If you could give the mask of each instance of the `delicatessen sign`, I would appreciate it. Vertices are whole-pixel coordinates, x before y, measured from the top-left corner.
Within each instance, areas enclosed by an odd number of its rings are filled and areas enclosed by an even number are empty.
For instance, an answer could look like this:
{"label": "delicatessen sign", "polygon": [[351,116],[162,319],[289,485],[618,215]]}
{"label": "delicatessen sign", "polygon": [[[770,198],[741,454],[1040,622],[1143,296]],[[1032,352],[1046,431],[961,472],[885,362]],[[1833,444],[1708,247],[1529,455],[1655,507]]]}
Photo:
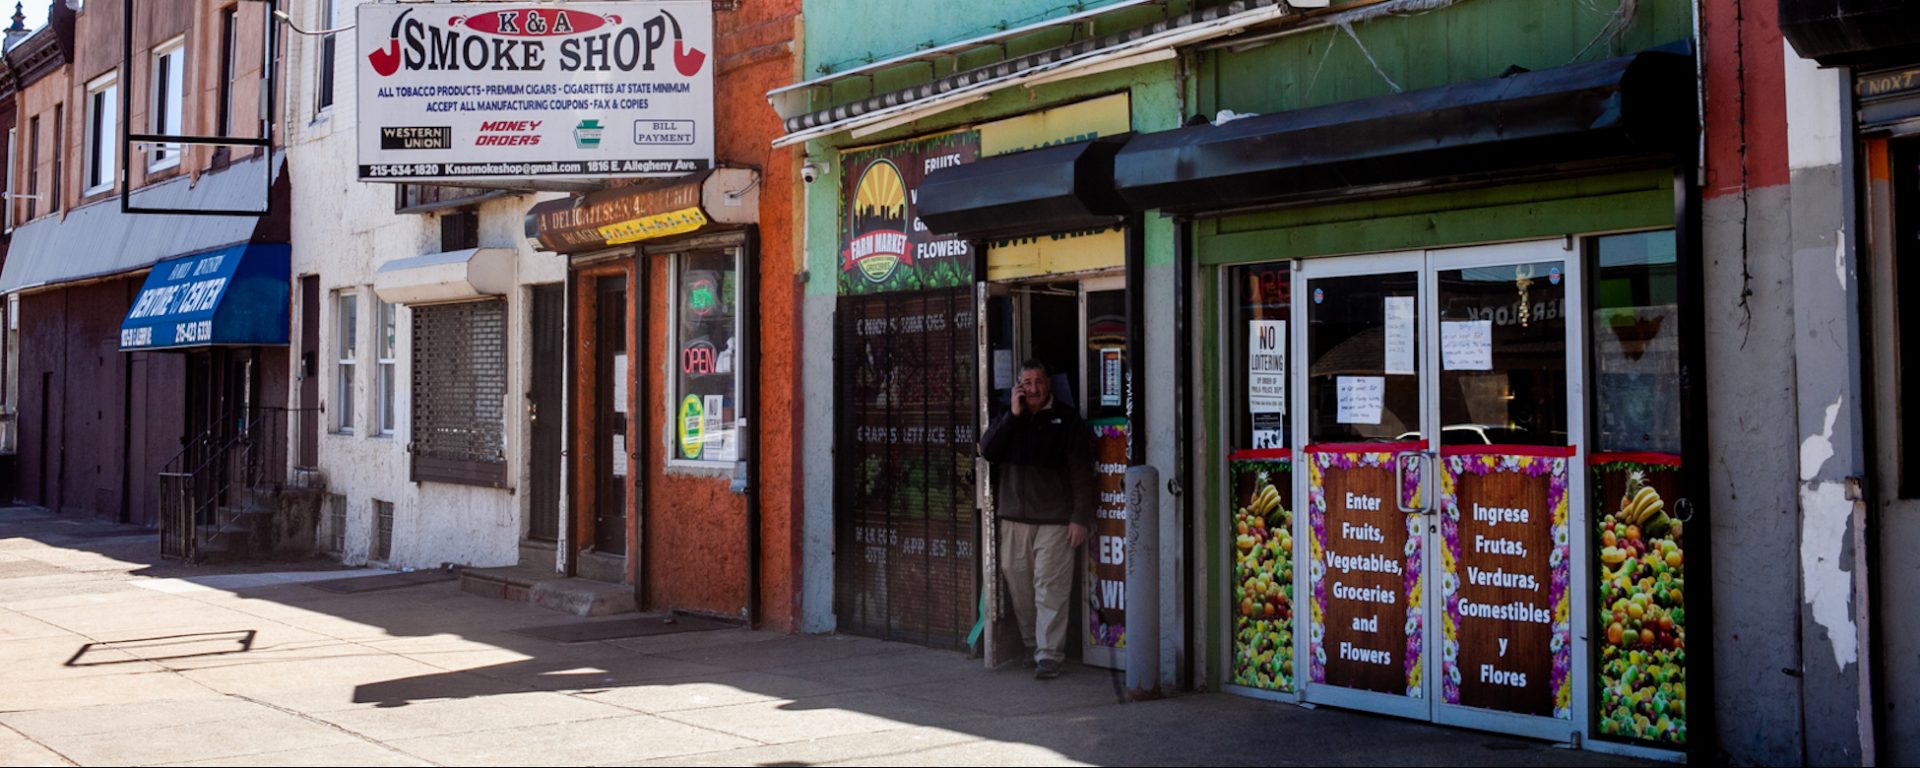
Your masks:
{"label": "delicatessen sign", "polygon": [[677,176],[713,168],[713,78],[711,5],[703,0],[650,0],[646,1],[526,5],[509,3],[363,4],[358,7],[359,176],[362,180],[485,179],[581,176],[610,177]]}

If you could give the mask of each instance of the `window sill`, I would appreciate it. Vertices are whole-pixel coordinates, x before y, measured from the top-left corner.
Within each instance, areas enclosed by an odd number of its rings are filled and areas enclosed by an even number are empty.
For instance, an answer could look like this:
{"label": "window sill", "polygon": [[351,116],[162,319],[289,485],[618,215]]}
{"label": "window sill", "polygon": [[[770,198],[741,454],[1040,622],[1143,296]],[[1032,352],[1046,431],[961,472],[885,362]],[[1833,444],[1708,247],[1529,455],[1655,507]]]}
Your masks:
{"label": "window sill", "polygon": [[177,153],[174,157],[148,165],[145,172],[149,175],[152,175],[177,169],[182,165]]}

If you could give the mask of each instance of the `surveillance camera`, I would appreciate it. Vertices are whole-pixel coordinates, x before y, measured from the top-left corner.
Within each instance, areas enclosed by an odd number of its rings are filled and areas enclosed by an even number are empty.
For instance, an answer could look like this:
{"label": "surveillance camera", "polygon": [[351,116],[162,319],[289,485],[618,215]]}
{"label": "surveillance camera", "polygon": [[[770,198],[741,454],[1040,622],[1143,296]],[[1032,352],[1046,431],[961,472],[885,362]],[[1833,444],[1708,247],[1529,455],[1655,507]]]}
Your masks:
{"label": "surveillance camera", "polygon": [[801,178],[804,183],[809,184],[813,183],[818,179],[821,170],[820,166],[812,162],[808,162],[803,165],[801,169]]}

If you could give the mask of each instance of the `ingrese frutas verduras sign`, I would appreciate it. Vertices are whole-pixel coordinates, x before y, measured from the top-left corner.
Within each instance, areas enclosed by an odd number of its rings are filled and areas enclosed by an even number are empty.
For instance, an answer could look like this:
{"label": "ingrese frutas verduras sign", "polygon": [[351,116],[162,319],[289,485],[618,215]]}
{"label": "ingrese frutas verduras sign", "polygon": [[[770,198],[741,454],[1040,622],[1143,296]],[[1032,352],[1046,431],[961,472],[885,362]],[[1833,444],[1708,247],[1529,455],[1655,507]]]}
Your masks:
{"label": "ingrese frutas verduras sign", "polygon": [[713,77],[711,4],[706,0],[630,0],[625,2],[511,3],[364,3],[358,6],[358,178],[369,181],[490,180],[578,176],[605,177],[676,176],[706,170],[713,166]]}

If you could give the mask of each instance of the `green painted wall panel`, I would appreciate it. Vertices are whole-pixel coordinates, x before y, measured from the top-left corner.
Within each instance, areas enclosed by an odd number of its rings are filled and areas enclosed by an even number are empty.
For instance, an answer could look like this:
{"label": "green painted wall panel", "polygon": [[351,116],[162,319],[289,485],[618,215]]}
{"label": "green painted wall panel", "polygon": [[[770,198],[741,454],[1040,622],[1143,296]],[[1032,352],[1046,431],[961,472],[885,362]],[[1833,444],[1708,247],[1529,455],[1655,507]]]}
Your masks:
{"label": "green painted wall panel", "polygon": [[1657,170],[1284,210],[1208,221],[1199,226],[1199,258],[1208,265],[1425,248],[1559,236],[1567,234],[1671,226],[1673,219],[1672,174]]}
{"label": "green painted wall panel", "polygon": [[1408,16],[1386,16],[1351,24],[1352,36],[1342,27],[1310,30],[1240,53],[1220,48],[1203,61],[1202,108],[1266,114],[1388,94],[1398,89],[1409,91],[1497,76],[1514,65],[1537,70],[1620,55],[1694,36],[1689,0],[1458,0],[1446,8]]}
{"label": "green painted wall panel", "polygon": [[[839,253],[839,154],[847,149],[890,142],[975,125],[1118,92],[1129,92],[1133,126],[1136,131],[1160,131],[1179,127],[1182,118],[1174,62],[1161,62],[1028,89],[1017,88],[1001,91],[988,100],[940,114],[872,136],[854,140],[845,133],[807,143],[807,157],[821,169],[818,179],[806,189],[808,292],[813,295],[832,295],[836,289],[834,278]],[[1172,264],[1173,224],[1158,216],[1147,218],[1146,257],[1150,267]]]}

